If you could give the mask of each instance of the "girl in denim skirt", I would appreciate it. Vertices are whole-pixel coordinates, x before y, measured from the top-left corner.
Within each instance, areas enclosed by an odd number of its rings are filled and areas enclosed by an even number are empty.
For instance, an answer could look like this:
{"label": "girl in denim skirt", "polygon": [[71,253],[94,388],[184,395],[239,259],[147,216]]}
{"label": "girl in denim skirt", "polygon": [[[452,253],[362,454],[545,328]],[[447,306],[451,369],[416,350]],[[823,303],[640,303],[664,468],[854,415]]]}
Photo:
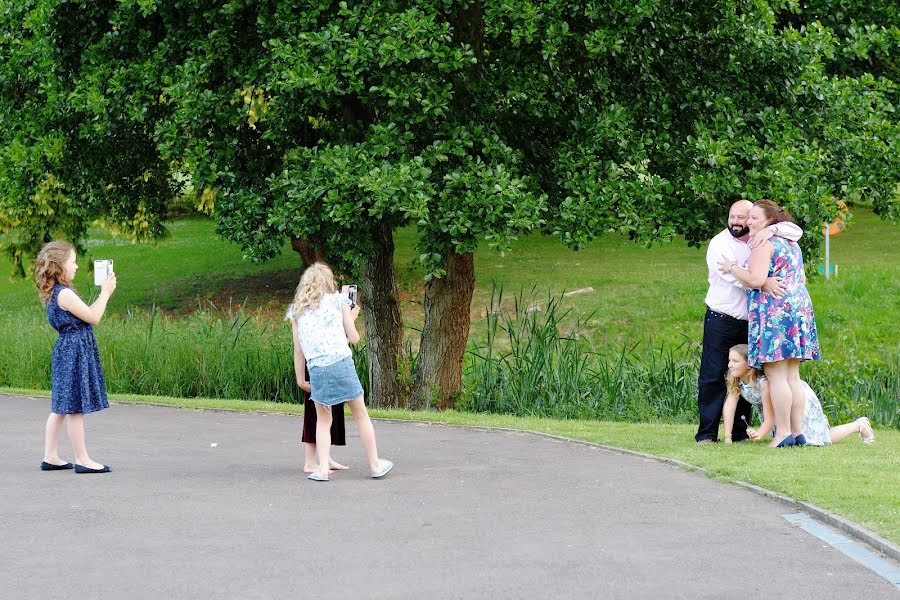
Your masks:
{"label": "girl in denim skirt", "polygon": [[[363,390],[355,370],[349,343],[358,344],[360,337],[354,322],[360,313],[360,304],[352,308],[346,292],[337,292],[333,274],[330,268],[322,263],[315,263],[304,271],[287,315],[292,325],[295,370],[298,385],[310,394],[315,405],[317,418],[316,433],[318,469],[307,477],[314,481],[328,481],[329,476],[331,439],[332,407],[347,402],[358,427],[359,436],[368,459],[372,478],[383,478],[393,467],[393,462],[378,458],[374,428],[364,403]],[[310,378],[307,382],[304,367],[308,368]]]}

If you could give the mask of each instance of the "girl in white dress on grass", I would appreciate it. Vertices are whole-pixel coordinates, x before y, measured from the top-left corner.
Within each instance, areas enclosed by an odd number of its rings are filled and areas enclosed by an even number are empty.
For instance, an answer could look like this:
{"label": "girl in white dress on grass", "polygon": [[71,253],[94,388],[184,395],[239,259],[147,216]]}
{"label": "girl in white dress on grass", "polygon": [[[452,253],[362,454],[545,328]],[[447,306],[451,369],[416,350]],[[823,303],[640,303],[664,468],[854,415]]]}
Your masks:
{"label": "girl in white dress on grass", "polygon": [[[736,405],[739,397],[743,397],[760,412],[761,424],[759,429],[747,428],[751,441],[760,441],[775,430],[774,412],[765,375],[748,365],[748,345],[740,344],[732,347],[729,352],[728,369],[726,376],[726,384],[728,392],[724,405],[723,414],[725,425],[724,443],[730,443]],[[868,418],[862,417],[850,423],[831,427],[816,395],[806,382],[801,381],[806,398],[801,428],[805,444],[813,446],[821,446],[837,443],[854,433],[858,433],[864,443],[870,444],[874,442],[874,433]]]}

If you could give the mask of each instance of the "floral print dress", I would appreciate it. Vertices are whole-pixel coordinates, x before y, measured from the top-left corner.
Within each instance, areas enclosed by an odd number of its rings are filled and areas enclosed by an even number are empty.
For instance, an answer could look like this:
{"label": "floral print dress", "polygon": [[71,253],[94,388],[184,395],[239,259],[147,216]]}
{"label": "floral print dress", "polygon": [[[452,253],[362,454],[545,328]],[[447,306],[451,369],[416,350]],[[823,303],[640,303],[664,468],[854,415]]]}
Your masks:
{"label": "floral print dress", "polygon": [[755,367],[788,359],[819,360],[819,345],[812,303],[806,287],[802,255],[797,243],[773,236],[769,241],[775,248],[771,258],[768,277],[783,277],[783,286],[787,292],[781,299],[757,289],[748,290],[749,331],[748,336],[748,365]]}

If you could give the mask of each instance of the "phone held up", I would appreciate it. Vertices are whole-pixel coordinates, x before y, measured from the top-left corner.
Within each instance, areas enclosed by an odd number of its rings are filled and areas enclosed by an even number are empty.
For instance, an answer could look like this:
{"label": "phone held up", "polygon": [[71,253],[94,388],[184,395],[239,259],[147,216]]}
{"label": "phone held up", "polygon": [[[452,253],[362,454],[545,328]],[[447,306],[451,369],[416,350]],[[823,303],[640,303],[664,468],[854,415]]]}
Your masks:
{"label": "phone held up", "polygon": [[111,277],[113,273],[113,260],[95,260],[93,264],[94,266],[94,285],[99,286],[105,281]]}
{"label": "phone held up", "polygon": [[351,308],[355,308],[357,304],[358,300],[358,290],[357,285],[347,285],[347,294],[349,299],[351,303]]}

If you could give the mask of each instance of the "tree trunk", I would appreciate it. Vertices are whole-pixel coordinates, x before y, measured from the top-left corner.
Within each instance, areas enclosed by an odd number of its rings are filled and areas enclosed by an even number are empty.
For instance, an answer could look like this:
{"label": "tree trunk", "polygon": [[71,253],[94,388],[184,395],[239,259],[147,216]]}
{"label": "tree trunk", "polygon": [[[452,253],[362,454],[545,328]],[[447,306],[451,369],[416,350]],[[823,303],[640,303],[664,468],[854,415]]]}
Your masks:
{"label": "tree trunk", "polygon": [[449,17],[453,30],[454,41],[469,43],[478,62],[471,68],[476,76],[480,73],[483,54],[484,28],[484,12],[480,0],[474,0],[464,8],[456,7]]}
{"label": "tree trunk", "polygon": [[369,384],[368,401],[372,406],[385,407],[397,407],[406,405],[398,378],[398,361],[403,360],[402,340],[403,330],[394,266],[394,246],[391,228],[382,224],[375,232],[376,251],[361,268],[360,301],[364,311],[367,356],[369,367]]}
{"label": "tree trunk", "polygon": [[425,321],[421,339],[415,382],[412,395],[412,407],[419,408],[435,405],[440,408],[454,408],[461,389],[462,367],[470,326],[470,312],[475,283],[474,256],[470,253],[461,255],[449,250],[445,255],[446,275],[439,279],[433,279],[425,286]]}
{"label": "tree trunk", "polygon": [[312,237],[307,239],[291,238],[291,245],[294,251],[299,253],[304,264],[303,269],[317,262],[325,262],[324,249],[320,241],[317,237]]}

